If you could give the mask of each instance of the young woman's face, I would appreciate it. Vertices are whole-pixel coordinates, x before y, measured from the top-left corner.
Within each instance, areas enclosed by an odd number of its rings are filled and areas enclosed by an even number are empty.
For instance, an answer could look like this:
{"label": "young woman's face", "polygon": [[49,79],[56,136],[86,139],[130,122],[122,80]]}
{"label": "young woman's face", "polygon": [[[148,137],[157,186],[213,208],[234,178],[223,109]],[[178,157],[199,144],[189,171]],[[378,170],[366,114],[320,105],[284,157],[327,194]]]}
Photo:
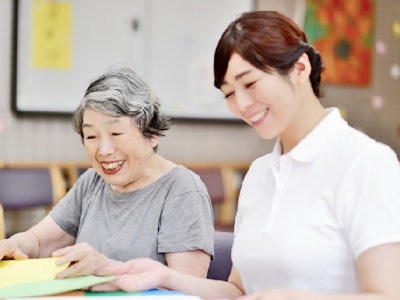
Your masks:
{"label": "young woman's face", "polygon": [[101,177],[110,184],[114,191],[125,192],[130,190],[130,186],[143,177],[145,173],[147,163],[154,154],[153,148],[157,142],[157,138],[149,139],[144,137],[132,118],[123,116],[121,117],[114,117],[101,113],[89,108],[84,110],[83,119],[83,136],[85,149],[93,166]]}
{"label": "young woman's face", "polygon": [[253,66],[239,55],[235,53],[230,58],[228,66],[221,89],[226,98],[227,104],[231,111],[237,116],[253,127],[262,138],[267,139],[275,138],[283,134],[287,129],[295,117],[297,108],[299,104],[291,80],[291,74],[285,77],[275,73],[272,74],[261,71]]}

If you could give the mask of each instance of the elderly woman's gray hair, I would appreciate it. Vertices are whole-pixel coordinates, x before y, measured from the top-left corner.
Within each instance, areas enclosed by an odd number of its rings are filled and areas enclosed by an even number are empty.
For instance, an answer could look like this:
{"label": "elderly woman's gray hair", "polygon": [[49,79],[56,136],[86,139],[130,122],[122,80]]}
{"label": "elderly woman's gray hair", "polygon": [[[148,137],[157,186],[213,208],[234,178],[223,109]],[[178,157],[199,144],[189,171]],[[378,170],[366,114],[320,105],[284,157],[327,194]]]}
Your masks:
{"label": "elderly woman's gray hair", "polygon": [[153,136],[164,136],[164,131],[168,130],[171,123],[169,118],[163,115],[160,111],[160,100],[151,88],[139,75],[129,68],[124,67],[120,68],[112,68],[89,85],[81,102],[75,111],[73,117],[73,122],[74,130],[83,138],[83,133],[82,129],[83,121],[83,113],[86,108],[90,108],[104,114],[117,117],[120,116],[128,116],[132,117],[144,136],[150,138]]}

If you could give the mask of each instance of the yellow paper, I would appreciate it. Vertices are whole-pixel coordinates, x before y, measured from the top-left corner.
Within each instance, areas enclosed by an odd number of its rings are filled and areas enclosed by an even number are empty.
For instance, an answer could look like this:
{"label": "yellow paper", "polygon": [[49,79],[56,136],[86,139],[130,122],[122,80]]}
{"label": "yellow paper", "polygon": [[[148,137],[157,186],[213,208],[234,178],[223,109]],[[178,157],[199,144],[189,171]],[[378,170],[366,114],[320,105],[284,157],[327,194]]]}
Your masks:
{"label": "yellow paper", "polygon": [[0,260],[0,288],[14,285],[45,280],[54,279],[57,273],[67,268],[68,264],[58,266],[54,263],[57,258],[41,258],[39,259],[8,260]]}
{"label": "yellow paper", "polygon": [[71,67],[72,37],[72,8],[70,3],[60,1],[40,0],[33,0],[32,17],[32,61],[33,67],[38,68],[68,69]]}

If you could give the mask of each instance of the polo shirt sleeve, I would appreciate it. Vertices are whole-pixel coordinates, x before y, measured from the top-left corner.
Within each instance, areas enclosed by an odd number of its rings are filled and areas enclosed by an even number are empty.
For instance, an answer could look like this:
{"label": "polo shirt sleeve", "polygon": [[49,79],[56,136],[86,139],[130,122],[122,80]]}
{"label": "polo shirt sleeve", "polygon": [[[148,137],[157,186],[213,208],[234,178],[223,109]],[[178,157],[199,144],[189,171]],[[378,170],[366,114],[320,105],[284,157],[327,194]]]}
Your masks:
{"label": "polo shirt sleeve", "polygon": [[366,149],[348,166],[348,170],[342,181],[341,187],[338,193],[338,207],[339,217],[348,239],[349,246],[355,258],[359,256],[368,249],[378,245],[395,242],[400,242],[400,165],[396,153],[386,145],[378,143]]}

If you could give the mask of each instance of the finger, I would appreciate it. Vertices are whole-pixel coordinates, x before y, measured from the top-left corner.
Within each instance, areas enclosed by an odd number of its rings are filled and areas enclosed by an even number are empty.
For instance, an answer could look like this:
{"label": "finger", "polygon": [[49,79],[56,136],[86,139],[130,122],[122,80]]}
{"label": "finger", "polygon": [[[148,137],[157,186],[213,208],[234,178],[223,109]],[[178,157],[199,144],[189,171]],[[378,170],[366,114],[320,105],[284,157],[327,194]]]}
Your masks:
{"label": "finger", "polygon": [[114,291],[121,290],[113,281],[106,283],[97,285],[90,288],[91,291]]}
{"label": "finger", "polygon": [[61,279],[71,277],[73,277],[74,273],[70,268],[71,268],[71,266],[57,273],[56,276],[57,279]]}
{"label": "finger", "polygon": [[0,242],[0,260],[1,260],[5,258],[10,259],[24,259],[28,258],[28,255],[23,252],[13,243],[9,240],[3,240],[3,242]]}
{"label": "finger", "polygon": [[29,258],[29,256],[23,252],[18,248],[14,250],[11,254],[12,257],[17,260],[21,259],[25,259]]}
{"label": "finger", "polygon": [[5,257],[8,252],[6,248],[5,243],[0,241],[0,260],[1,260]]}
{"label": "finger", "polygon": [[142,282],[140,282],[140,276],[134,275],[123,275],[115,280],[110,282],[98,285],[91,287],[92,292],[93,291],[110,291],[123,290],[129,292],[141,291],[151,289],[146,286],[149,286],[148,283]]}
{"label": "finger", "polygon": [[58,257],[58,258],[55,262],[56,265],[59,266],[66,264],[71,264],[75,263],[80,260],[74,256],[60,256],[62,257]]}
{"label": "finger", "polygon": [[69,267],[58,273],[57,273],[56,277],[58,278],[62,278],[80,276],[93,274],[94,269],[93,268],[90,263],[88,263],[83,258],[83,260],[76,262],[71,263]]}
{"label": "finger", "polygon": [[6,255],[4,255],[4,258],[18,260],[26,259],[30,257],[19,249],[16,249],[10,253]]}
{"label": "finger", "polygon": [[117,265],[113,265],[104,269],[104,275],[120,275],[128,273],[130,273],[131,269],[132,269],[131,264],[131,262],[127,261],[129,262],[122,263]]}
{"label": "finger", "polygon": [[56,257],[60,256],[64,256],[74,252],[79,253],[87,253],[94,249],[86,243],[79,243],[74,245],[64,247],[54,251],[52,254],[52,256]]}
{"label": "finger", "polygon": [[58,265],[62,265],[68,263],[72,263],[70,264],[80,261],[82,261],[86,254],[85,252],[80,250],[73,247],[66,247],[53,252],[52,256],[54,257],[58,257],[57,261],[56,259],[56,264]]}
{"label": "finger", "polygon": [[144,273],[128,275],[123,275],[116,279],[114,283],[120,288],[125,291],[131,292],[136,291],[141,291],[156,288],[159,286],[158,279],[154,276],[154,272],[142,272]]}
{"label": "finger", "polygon": [[57,250],[52,253],[52,257],[59,257],[67,255],[75,250],[78,247],[72,246],[68,246]]}
{"label": "finger", "polygon": [[153,269],[157,269],[161,266],[165,266],[160,263],[149,258],[138,258],[125,262],[123,265],[117,266],[115,268],[117,276],[119,274],[129,273],[133,274],[136,273],[147,272]]}
{"label": "finger", "polygon": [[80,276],[87,275],[89,274],[84,274],[79,270],[75,269],[71,269],[71,267],[69,267],[65,269],[56,274],[56,278],[59,279],[71,277],[75,277]]}

